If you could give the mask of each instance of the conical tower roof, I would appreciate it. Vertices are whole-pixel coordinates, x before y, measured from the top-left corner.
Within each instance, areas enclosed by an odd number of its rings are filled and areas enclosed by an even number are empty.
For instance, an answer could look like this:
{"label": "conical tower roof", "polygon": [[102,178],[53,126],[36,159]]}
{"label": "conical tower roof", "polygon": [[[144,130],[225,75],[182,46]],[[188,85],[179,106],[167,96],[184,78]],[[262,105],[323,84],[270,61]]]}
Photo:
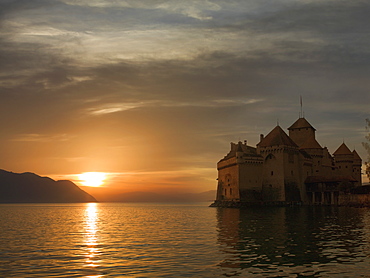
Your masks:
{"label": "conical tower roof", "polygon": [[347,147],[345,143],[342,143],[339,147],[333,154],[334,155],[348,155],[352,154],[352,153],[348,147]]}
{"label": "conical tower roof", "polygon": [[361,158],[356,151],[355,149],[353,152],[352,152],[354,156],[354,160],[363,160]]}
{"label": "conical tower roof", "polygon": [[311,128],[315,130],[317,130],[304,118],[299,118],[298,120],[291,125],[288,129],[289,130],[301,128]]}
{"label": "conical tower roof", "polygon": [[261,142],[256,145],[260,147],[265,147],[281,145],[298,147],[290,137],[282,130],[280,126],[276,126],[270,133],[263,138]]}
{"label": "conical tower roof", "polygon": [[302,145],[300,148],[303,149],[322,149],[321,145],[320,145],[314,137],[309,137]]}

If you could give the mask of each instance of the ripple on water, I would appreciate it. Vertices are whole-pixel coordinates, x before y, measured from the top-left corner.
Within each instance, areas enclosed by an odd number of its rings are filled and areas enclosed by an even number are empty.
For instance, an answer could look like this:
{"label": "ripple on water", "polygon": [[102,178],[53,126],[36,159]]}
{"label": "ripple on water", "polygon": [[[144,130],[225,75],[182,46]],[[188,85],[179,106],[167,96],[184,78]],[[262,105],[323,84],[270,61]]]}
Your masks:
{"label": "ripple on water", "polygon": [[205,204],[170,205],[156,204],[102,204],[90,204],[56,205],[50,204],[36,205],[0,205],[0,277],[119,277],[124,275],[134,277],[209,277],[230,276],[251,277],[364,277],[369,273],[370,212],[366,209],[336,208],[287,208],[227,209],[208,208]]}

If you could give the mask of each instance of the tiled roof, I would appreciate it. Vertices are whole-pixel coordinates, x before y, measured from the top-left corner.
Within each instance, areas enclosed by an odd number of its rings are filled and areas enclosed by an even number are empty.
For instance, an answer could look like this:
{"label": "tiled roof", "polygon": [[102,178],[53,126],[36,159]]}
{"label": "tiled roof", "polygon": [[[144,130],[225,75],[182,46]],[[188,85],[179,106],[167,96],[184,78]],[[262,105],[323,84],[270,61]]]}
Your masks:
{"label": "tiled roof", "polygon": [[322,148],[319,143],[318,143],[314,137],[309,137],[302,145],[300,148],[303,149],[322,149]]}
{"label": "tiled roof", "polygon": [[315,130],[317,130],[304,118],[299,118],[298,120],[291,125],[288,129],[288,130],[302,128],[311,128]]}
{"label": "tiled roof", "polygon": [[334,155],[347,155],[352,154],[352,153],[348,147],[347,147],[345,143],[342,143],[339,147],[333,154]]}
{"label": "tiled roof", "polygon": [[281,145],[298,147],[290,137],[282,130],[280,126],[276,126],[267,136],[263,138],[261,142],[257,144],[260,147],[277,146]]}

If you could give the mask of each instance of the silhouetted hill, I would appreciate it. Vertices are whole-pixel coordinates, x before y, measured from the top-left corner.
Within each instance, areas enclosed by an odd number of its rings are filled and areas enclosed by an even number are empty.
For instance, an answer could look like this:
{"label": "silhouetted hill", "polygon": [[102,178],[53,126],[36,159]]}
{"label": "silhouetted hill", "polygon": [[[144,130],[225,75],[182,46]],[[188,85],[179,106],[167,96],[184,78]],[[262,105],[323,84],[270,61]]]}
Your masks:
{"label": "silhouetted hill", "polygon": [[101,201],[120,202],[204,202],[208,201],[213,202],[216,197],[216,190],[212,190],[200,193],[178,193],[180,194],[173,193],[169,194],[165,194],[150,192],[130,192],[118,194],[112,196],[108,196]]}
{"label": "silhouetted hill", "polygon": [[73,202],[96,202],[95,198],[79,188],[79,187],[72,182],[67,180],[56,181],[47,177],[42,177],[32,173],[16,173],[0,170],[0,203],[23,203],[38,202],[42,203],[49,202],[55,202],[59,203],[66,202],[66,203]]}
{"label": "silhouetted hill", "polygon": [[205,201],[211,201],[213,202],[216,198],[216,190],[209,190],[211,191],[207,191],[199,193],[193,193],[183,194],[182,196],[187,199],[191,201],[200,201],[198,202]]}

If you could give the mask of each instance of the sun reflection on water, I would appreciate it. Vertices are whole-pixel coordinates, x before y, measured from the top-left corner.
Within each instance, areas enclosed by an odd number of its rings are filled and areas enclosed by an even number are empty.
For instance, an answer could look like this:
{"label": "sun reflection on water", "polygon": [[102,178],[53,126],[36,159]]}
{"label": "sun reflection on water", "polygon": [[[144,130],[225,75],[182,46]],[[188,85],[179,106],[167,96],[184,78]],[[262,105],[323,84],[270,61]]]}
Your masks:
{"label": "sun reflection on water", "polygon": [[[85,267],[92,267],[94,268],[100,266],[96,263],[98,262],[97,257],[100,254],[97,248],[98,242],[97,238],[97,234],[98,228],[97,230],[98,211],[96,203],[88,203],[86,207],[85,214],[85,234],[86,258],[86,263]],[[90,276],[93,277],[100,277],[98,276]]]}

